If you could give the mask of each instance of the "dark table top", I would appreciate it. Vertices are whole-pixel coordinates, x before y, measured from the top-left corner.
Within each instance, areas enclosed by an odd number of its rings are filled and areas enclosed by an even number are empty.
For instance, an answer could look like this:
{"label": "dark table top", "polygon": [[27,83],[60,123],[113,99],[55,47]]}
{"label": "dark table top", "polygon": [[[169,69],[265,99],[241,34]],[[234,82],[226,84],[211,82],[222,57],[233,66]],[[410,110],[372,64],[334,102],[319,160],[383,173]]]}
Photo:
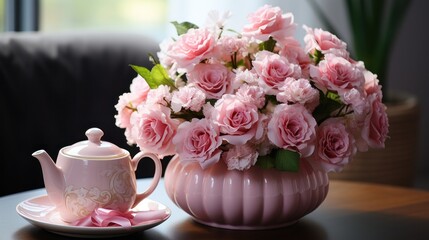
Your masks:
{"label": "dark table top", "polygon": [[[163,179],[153,194],[148,197],[165,205],[170,208],[172,213],[168,220],[153,228],[122,237],[117,239],[155,239],[159,240],[168,239],[223,239],[315,239],[319,240],[330,239],[363,239],[367,240],[376,239],[429,239],[429,192],[415,189],[373,184],[331,180],[330,189],[326,199],[319,208],[304,217],[293,225],[281,229],[248,231],[228,230],[209,227],[194,222],[191,217],[173,204],[165,192]],[[9,240],[15,239],[23,240],[42,239],[46,240],[53,239],[70,239],[70,237],[61,236],[32,225],[17,214],[15,208],[18,203],[33,197],[46,194],[45,188],[0,197],[0,239]],[[149,179],[138,179],[138,186],[142,189],[149,184]]]}

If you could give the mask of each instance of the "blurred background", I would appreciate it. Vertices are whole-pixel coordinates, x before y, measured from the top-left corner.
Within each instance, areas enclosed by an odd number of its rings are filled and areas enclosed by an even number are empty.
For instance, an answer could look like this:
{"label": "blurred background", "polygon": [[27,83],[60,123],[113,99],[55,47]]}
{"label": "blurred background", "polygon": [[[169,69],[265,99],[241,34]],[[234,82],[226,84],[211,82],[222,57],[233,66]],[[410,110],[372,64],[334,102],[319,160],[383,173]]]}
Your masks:
{"label": "blurred background", "polygon": [[[364,1],[357,0],[304,0],[300,1],[292,0],[272,0],[268,1],[258,0],[203,0],[76,0],[0,0],[0,32],[21,31],[37,31],[50,33],[73,32],[77,31],[82,32],[104,31],[109,32],[131,32],[145,35],[159,42],[166,38],[175,36],[175,30],[169,22],[174,21],[189,21],[199,25],[203,25],[210,10],[231,11],[232,15],[227,24],[229,28],[239,31],[246,22],[246,16],[264,4],[269,4],[281,7],[286,12],[292,12],[298,25],[297,38],[301,40],[305,33],[301,27],[303,24],[313,27],[327,27],[315,10],[311,2],[316,2],[335,28],[342,39],[348,43],[353,43],[354,39],[350,24],[350,18],[346,2],[360,4]],[[426,25],[429,21],[427,10],[429,6],[429,1],[423,0],[410,0],[402,19],[398,16],[398,31],[395,35],[390,48],[389,63],[385,74],[389,79],[388,91],[402,91],[415,96],[419,103],[420,109],[417,136],[417,142],[414,167],[415,173],[415,181],[414,186],[429,189],[429,126],[425,124],[429,121],[429,100],[426,93],[429,77],[426,58],[429,54],[429,49],[426,45],[429,40],[429,29]],[[394,5],[394,0],[376,0],[382,2],[382,7]]]}

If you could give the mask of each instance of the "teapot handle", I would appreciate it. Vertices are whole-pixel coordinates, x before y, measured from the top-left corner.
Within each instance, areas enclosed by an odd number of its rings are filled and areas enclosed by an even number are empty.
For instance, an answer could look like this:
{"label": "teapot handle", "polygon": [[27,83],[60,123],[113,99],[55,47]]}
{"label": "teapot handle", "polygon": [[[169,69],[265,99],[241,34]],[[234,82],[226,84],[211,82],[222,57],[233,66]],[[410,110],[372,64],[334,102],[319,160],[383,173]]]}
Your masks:
{"label": "teapot handle", "polygon": [[151,158],[155,165],[155,171],[153,179],[150,185],[147,189],[147,190],[142,193],[138,193],[136,194],[136,198],[132,206],[132,208],[134,207],[153,192],[157,186],[160,180],[162,173],[162,165],[160,160],[155,154],[149,153],[140,152],[135,155],[131,161],[131,164],[134,171],[136,171],[138,164],[142,158],[146,157]]}

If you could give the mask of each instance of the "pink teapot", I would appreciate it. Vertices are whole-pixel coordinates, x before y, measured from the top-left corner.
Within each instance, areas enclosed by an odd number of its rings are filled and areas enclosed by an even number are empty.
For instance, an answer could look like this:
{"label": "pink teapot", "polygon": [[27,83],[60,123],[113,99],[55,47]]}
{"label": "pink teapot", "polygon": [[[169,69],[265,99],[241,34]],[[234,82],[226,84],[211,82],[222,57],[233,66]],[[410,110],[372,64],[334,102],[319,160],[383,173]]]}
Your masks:
{"label": "pink teapot", "polygon": [[[136,205],[154,191],[159,182],[162,171],[162,167],[160,159],[153,154],[140,152],[131,158],[129,152],[109,142],[101,141],[103,135],[103,131],[97,128],[92,128],[86,131],[86,135],[88,139],[63,148],[59,152],[56,164],[44,150],[38,150],[31,155],[38,159],[41,165],[43,174],[44,182],[49,198],[56,206],[63,220],[67,222],[71,222],[87,216],[96,208],[101,207],[117,210],[125,212]],[[145,192],[141,193],[137,193],[136,188],[136,180],[135,171],[140,160],[145,157],[149,157],[155,164],[155,170],[154,177],[151,184]]]}

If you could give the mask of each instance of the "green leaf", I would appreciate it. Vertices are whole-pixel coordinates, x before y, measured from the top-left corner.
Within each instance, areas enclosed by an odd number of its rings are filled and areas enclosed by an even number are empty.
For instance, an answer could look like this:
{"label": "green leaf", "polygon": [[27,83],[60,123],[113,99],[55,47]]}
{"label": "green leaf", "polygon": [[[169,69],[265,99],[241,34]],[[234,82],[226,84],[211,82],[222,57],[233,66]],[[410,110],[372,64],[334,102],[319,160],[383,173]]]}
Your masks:
{"label": "green leaf", "polygon": [[310,58],[312,58],[316,66],[317,65],[318,65],[321,60],[323,60],[324,56],[324,54],[320,51],[316,49],[314,53],[315,54],[309,54],[310,56]]}
{"label": "green leaf", "polygon": [[262,50],[266,50],[272,52],[274,51],[275,46],[277,42],[272,37],[271,36],[268,40],[263,42],[259,44],[259,48],[262,52]]}
{"label": "green leaf", "polygon": [[[150,88],[154,88],[151,86],[153,81],[153,80],[150,70],[144,67],[139,66],[130,64],[129,67],[130,65],[133,69],[135,71],[142,77],[145,79],[148,84]],[[153,87],[155,88],[157,87]]]}
{"label": "green leaf", "polygon": [[165,85],[169,86],[174,89],[175,87],[173,80],[170,78],[167,72],[163,66],[159,64],[156,64],[152,69],[151,71],[152,77],[154,81],[157,85],[157,87],[161,85]]}
{"label": "green leaf", "polygon": [[299,168],[300,156],[301,155],[297,152],[285,149],[281,149],[277,151],[275,158],[275,168],[282,171],[298,172]]}
{"label": "green leaf", "polygon": [[262,168],[267,169],[274,168],[274,159],[268,155],[264,156],[257,157],[259,158],[258,159],[256,163],[256,165]]}
{"label": "green leaf", "polygon": [[344,105],[341,101],[337,93],[329,92],[325,95],[320,90],[319,95],[319,104],[313,112],[313,116],[316,120],[318,124],[322,123],[325,120],[331,116],[331,113],[339,109]]}
{"label": "green leaf", "polygon": [[173,89],[175,88],[173,80],[169,77],[167,72],[162,65],[158,64],[157,64],[153,67],[151,71],[144,67],[130,64],[130,65],[139,75],[143,77],[151,89],[155,89],[159,87],[161,85],[166,85],[172,87]]}
{"label": "green leaf", "polygon": [[194,28],[192,29],[197,29],[198,27],[198,26],[192,23],[188,22],[184,21],[186,22],[179,23],[176,21],[170,22],[175,26],[177,33],[179,36],[184,34],[188,32],[188,30]]}
{"label": "green leaf", "polygon": [[328,91],[330,92],[327,92],[326,97],[328,100],[332,100],[341,104],[343,104],[340,97],[338,93],[332,92]]}

